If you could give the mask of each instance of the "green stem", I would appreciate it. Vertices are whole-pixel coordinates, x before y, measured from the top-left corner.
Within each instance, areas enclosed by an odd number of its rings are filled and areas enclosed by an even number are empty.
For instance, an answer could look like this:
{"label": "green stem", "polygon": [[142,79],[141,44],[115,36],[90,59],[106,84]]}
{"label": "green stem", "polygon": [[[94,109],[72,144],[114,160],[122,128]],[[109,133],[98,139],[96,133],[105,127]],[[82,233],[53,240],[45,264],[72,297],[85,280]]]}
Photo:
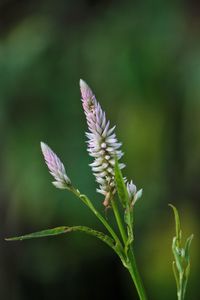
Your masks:
{"label": "green stem", "polygon": [[[147,300],[147,296],[146,296],[145,292],[139,272],[137,267],[136,262],[132,248],[130,248],[129,252],[127,255],[127,260],[128,262],[127,267],[134,283],[139,296],[140,300]],[[123,224],[119,211],[116,201],[113,200],[111,204],[112,204],[113,211],[115,216],[118,227],[124,243],[125,246],[127,242],[127,235],[125,230]]]}
{"label": "green stem", "polygon": [[[100,221],[105,227],[111,235],[115,241],[118,246],[123,250],[123,247],[117,235],[109,224],[106,220],[96,209],[92,203],[89,199],[89,198],[85,196],[86,195],[81,195],[79,191],[74,188],[72,188],[71,191],[89,208]],[[83,196],[88,200],[86,201],[84,201],[82,197]]]}
{"label": "green stem", "polygon": [[94,206],[92,204],[92,208],[91,206],[90,208],[97,217],[106,228],[111,235],[117,243],[119,246],[120,244],[122,248],[123,250],[123,248],[120,241],[118,237],[112,228],[102,215],[98,212]]}
{"label": "green stem", "polygon": [[147,300],[147,297],[142,282],[137,266],[133,250],[131,247],[130,252],[128,255],[129,259],[129,263],[128,268],[130,274],[132,278],[139,296],[140,300]]}
{"label": "green stem", "polygon": [[184,294],[183,285],[184,287],[183,280],[183,275],[181,272],[179,275],[179,287],[177,292],[177,296],[178,300],[184,300]]}
{"label": "green stem", "polygon": [[126,245],[127,239],[127,235],[123,225],[119,211],[117,204],[115,200],[111,200],[113,201],[111,202],[113,210],[116,220],[120,233],[122,237],[122,239],[124,243],[124,245]]}

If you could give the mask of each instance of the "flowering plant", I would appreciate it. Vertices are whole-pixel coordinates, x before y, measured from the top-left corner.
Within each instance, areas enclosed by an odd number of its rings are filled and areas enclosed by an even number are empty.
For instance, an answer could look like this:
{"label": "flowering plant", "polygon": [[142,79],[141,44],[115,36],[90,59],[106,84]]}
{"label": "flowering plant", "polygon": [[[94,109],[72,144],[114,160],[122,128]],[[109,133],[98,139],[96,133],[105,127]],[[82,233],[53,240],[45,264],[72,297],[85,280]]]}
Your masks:
{"label": "flowering plant", "polygon": [[[104,226],[107,232],[106,234],[85,226],[63,226],[8,239],[9,241],[20,240],[63,234],[74,231],[80,231],[96,237],[101,240],[114,250],[120,259],[123,265],[129,272],[136,288],[140,300],[146,300],[147,296],[137,267],[133,250],[134,234],[134,207],[136,203],[142,196],[142,189],[138,190],[132,180],[128,181],[122,174],[122,170],[126,164],[119,162],[123,155],[121,148],[121,143],[117,140],[115,132],[115,126],[110,128],[110,122],[106,120],[106,115],[89,86],[82,80],[80,80],[80,85],[82,100],[82,104],[86,118],[89,132],[86,132],[89,156],[93,157],[93,161],[90,165],[98,185],[97,192],[103,195],[103,204],[106,209],[112,208],[119,231],[120,235],[113,230],[112,226],[100,212],[95,207],[92,201],[85,195],[80,192],[70,180],[63,164],[59,158],[47,144],[41,142],[41,149],[46,163],[50,173],[54,178],[53,185],[57,188],[62,189],[66,189],[71,192],[85,204],[99,220]],[[177,294],[178,300],[184,300],[190,268],[190,261],[189,252],[190,246],[193,236],[191,235],[186,242],[185,247],[181,247],[181,233],[179,216],[176,208],[171,205],[174,211],[176,226],[176,235],[173,240],[172,249],[174,256],[173,269],[177,286]],[[122,211],[124,215],[122,219]]]}

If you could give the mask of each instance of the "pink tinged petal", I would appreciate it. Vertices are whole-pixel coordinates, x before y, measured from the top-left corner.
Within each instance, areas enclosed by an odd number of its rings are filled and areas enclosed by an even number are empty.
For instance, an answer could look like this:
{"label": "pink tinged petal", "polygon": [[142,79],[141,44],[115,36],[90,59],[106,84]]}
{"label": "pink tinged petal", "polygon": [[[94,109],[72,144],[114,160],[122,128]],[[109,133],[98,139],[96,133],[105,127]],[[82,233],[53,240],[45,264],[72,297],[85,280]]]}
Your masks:
{"label": "pink tinged petal", "polygon": [[89,133],[87,132],[85,133],[88,138],[94,138],[94,134],[93,133]]}
{"label": "pink tinged petal", "polygon": [[119,166],[120,169],[122,169],[126,167],[127,166],[123,163],[120,163]]}
{"label": "pink tinged petal", "polygon": [[102,172],[104,170],[103,165],[101,165],[97,167],[92,167],[93,172]]}
{"label": "pink tinged petal", "polygon": [[105,128],[106,124],[106,116],[104,111],[103,113],[102,122],[101,127],[104,128]]}
{"label": "pink tinged petal", "polygon": [[96,167],[102,164],[103,160],[101,157],[100,159],[96,159],[93,163],[89,164],[89,166],[94,167]]}
{"label": "pink tinged petal", "polygon": [[101,146],[101,148],[105,149],[107,147],[106,143],[102,143]]}
{"label": "pink tinged petal", "polygon": [[107,136],[108,136],[112,134],[116,127],[115,125],[114,127],[112,127],[109,131],[108,129]]}
{"label": "pink tinged petal", "polygon": [[109,152],[113,152],[114,151],[113,147],[107,147],[107,149],[105,149]]}
{"label": "pink tinged petal", "polygon": [[105,179],[98,177],[97,179],[96,177],[96,182],[98,182],[100,184],[105,184]]}
{"label": "pink tinged petal", "polygon": [[88,149],[87,151],[91,154],[89,155],[95,158],[98,158],[99,157],[99,153],[94,153],[90,150]]}
{"label": "pink tinged petal", "polygon": [[113,175],[114,175],[114,171],[113,168],[109,167],[107,170],[108,172],[109,173]]}
{"label": "pink tinged petal", "polygon": [[65,183],[57,181],[52,182],[52,184],[57,188],[62,189],[66,189],[67,187]]}
{"label": "pink tinged petal", "polygon": [[109,161],[110,165],[115,166],[115,159],[110,159]]}
{"label": "pink tinged petal", "polygon": [[104,141],[107,143],[112,145],[112,144],[117,142],[117,139],[115,138],[108,138]]}
{"label": "pink tinged petal", "polygon": [[97,177],[102,177],[102,178],[106,176],[107,174],[108,173],[104,171],[99,173],[94,173],[94,176]]}
{"label": "pink tinged petal", "polygon": [[110,184],[111,187],[114,187],[115,186],[115,182],[113,180]]}
{"label": "pink tinged petal", "polygon": [[133,184],[132,179],[130,183],[127,183],[127,189],[131,202],[132,207],[140,197],[141,199],[142,194],[142,190],[141,188],[138,192],[136,186]]}
{"label": "pink tinged petal", "polygon": [[106,196],[107,192],[103,190],[97,188],[96,190],[97,192],[102,194]]}
{"label": "pink tinged petal", "polygon": [[117,154],[118,160],[125,154],[121,151],[116,151],[116,156]]}
{"label": "pink tinged petal", "polygon": [[104,137],[104,139],[107,135],[108,130],[110,125],[110,122],[108,121],[102,134],[102,137]]}
{"label": "pink tinged petal", "polygon": [[98,123],[96,125],[96,129],[99,134],[101,135],[102,133],[102,129]]}
{"label": "pink tinged petal", "polygon": [[115,143],[111,145],[114,147],[112,148],[118,149],[123,145],[120,143]]}
{"label": "pink tinged petal", "polygon": [[105,157],[106,160],[109,160],[110,158],[109,154],[108,156],[107,154]]}
{"label": "pink tinged petal", "polygon": [[80,80],[80,85],[81,93],[83,101],[86,100],[87,100],[93,97],[93,95],[92,91],[89,87],[86,82],[81,79]]}

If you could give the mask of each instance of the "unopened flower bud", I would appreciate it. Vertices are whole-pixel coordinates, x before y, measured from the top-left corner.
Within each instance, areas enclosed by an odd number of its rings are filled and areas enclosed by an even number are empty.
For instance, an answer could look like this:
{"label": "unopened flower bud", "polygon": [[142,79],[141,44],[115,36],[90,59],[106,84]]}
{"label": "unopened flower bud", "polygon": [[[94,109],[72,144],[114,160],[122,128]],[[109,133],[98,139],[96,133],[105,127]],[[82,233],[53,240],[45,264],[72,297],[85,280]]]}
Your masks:
{"label": "unopened flower bud", "polygon": [[70,188],[71,184],[71,182],[69,178],[66,173],[65,168],[63,164],[59,158],[52,150],[48,145],[42,142],[41,143],[41,149],[50,173],[54,178],[56,180],[52,182],[54,186],[60,189],[66,189]]}

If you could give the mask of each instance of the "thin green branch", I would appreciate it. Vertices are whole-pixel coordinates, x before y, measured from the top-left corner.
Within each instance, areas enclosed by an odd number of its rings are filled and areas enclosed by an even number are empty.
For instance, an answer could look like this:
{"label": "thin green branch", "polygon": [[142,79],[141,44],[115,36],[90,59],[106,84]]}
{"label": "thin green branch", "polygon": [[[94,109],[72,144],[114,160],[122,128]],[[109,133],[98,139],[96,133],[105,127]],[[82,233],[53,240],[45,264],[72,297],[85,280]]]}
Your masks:
{"label": "thin green branch", "polygon": [[122,250],[123,250],[123,247],[120,240],[115,232],[103,216],[99,213],[90,200],[86,195],[80,194],[79,190],[73,189],[72,192],[87,206],[100,221],[105,227],[111,235],[115,241],[117,246]]}

